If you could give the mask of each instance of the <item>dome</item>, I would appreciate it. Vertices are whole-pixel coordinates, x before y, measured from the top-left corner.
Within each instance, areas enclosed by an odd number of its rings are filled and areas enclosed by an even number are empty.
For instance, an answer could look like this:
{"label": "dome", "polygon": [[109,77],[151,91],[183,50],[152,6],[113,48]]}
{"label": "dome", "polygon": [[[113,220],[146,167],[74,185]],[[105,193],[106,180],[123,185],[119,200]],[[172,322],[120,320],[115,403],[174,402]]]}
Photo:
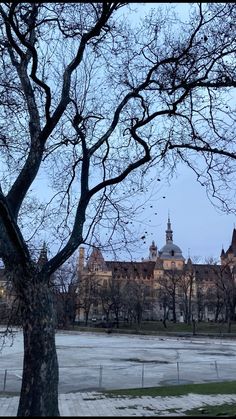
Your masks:
{"label": "dome", "polygon": [[159,253],[160,259],[172,259],[172,257],[175,261],[177,259],[181,260],[184,260],[181,249],[176,245],[172,242],[169,242],[160,249]]}
{"label": "dome", "polygon": [[184,261],[185,260],[179,247],[173,243],[173,231],[171,228],[171,224],[169,216],[168,217],[167,227],[166,234],[166,244],[160,249],[159,254],[160,259],[165,260],[165,259],[180,260]]}

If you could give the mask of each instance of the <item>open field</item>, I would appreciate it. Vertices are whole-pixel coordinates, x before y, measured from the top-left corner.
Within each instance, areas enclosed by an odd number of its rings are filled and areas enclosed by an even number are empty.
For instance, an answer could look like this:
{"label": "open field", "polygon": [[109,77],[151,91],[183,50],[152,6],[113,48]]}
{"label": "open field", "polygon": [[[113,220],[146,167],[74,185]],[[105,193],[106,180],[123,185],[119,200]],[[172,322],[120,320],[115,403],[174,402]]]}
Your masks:
{"label": "open field", "polygon": [[[165,385],[232,380],[236,379],[236,340],[191,337],[191,338],[142,335],[133,335],[63,331],[56,334],[56,341],[60,370],[59,393],[83,391],[161,386]],[[16,392],[20,390],[23,356],[23,345],[22,334],[19,330],[15,335],[12,347],[11,340],[7,340],[0,354],[0,391]]]}
{"label": "open field", "polygon": [[[147,416],[186,416],[235,415],[236,403],[235,381],[229,382],[236,378],[236,339],[220,339],[192,337],[178,337],[98,333],[64,331],[56,333],[56,342],[60,368],[59,403],[62,416]],[[13,342],[8,338],[0,354],[0,415],[7,416],[16,416],[21,378],[21,373],[23,357],[23,343],[21,331],[16,331]],[[228,382],[218,382],[221,380],[228,380]],[[193,384],[198,382],[206,384]]]}

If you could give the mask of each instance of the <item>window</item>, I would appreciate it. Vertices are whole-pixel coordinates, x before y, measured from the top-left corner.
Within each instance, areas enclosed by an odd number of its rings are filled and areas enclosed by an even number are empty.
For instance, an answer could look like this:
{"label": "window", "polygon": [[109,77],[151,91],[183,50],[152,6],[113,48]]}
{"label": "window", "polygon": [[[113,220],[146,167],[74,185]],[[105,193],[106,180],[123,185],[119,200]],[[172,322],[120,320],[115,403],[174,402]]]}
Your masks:
{"label": "window", "polygon": [[174,250],[171,251],[171,256],[174,256]]}

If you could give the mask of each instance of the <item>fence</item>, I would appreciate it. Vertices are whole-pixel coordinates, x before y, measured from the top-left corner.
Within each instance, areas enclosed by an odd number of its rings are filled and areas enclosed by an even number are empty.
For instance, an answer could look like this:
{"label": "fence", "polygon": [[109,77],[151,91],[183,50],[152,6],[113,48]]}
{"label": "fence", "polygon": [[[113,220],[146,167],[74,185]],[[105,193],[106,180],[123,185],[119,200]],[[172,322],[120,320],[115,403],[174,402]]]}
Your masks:
{"label": "fence", "polygon": [[[151,362],[127,364],[90,365],[64,366],[59,367],[59,393],[65,393],[79,391],[85,391],[113,389],[119,389],[145,387],[149,387],[166,385],[194,383],[200,383],[214,381],[225,381],[236,380],[236,364],[233,358],[224,363],[218,361],[193,363],[195,362],[157,363]],[[18,370],[11,368],[0,370],[0,391],[11,393],[17,393],[20,391],[22,376],[22,370]]]}

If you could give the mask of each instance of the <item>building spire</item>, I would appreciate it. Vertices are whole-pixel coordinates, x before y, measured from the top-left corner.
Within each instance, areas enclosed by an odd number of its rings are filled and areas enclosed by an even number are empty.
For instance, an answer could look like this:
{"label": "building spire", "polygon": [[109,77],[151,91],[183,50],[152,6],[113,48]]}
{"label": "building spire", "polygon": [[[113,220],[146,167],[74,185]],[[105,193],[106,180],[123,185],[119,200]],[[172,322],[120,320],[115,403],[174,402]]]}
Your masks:
{"label": "building spire", "polygon": [[236,229],[234,228],[233,232],[232,239],[231,243],[232,249],[236,251]]}
{"label": "building spire", "polygon": [[171,228],[170,216],[168,212],[168,220],[167,224],[166,237],[166,244],[173,243],[173,232]]}
{"label": "building spire", "polygon": [[149,260],[153,260],[156,261],[157,257],[157,246],[156,246],[154,241],[152,241],[152,243],[150,247],[149,248]]}

